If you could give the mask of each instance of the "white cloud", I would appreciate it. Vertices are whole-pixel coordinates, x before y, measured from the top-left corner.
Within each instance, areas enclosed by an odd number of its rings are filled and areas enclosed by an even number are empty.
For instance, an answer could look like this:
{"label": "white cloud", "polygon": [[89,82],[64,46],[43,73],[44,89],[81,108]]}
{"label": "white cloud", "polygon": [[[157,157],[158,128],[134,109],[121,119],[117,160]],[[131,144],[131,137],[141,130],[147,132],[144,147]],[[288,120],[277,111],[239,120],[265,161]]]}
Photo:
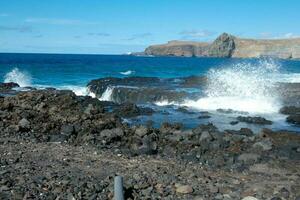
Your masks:
{"label": "white cloud", "polygon": [[0,24],[0,31],[15,31],[23,33],[32,32],[32,27],[30,26],[1,26]]}
{"label": "white cloud", "polygon": [[183,31],[178,34],[183,35],[184,38],[202,38],[211,36],[215,34],[214,32],[205,30],[192,30],[188,31]]}
{"label": "white cloud", "polygon": [[58,25],[95,25],[100,23],[94,22],[80,20],[68,19],[49,18],[28,18],[24,20],[26,21],[24,22],[31,23],[45,24]]}
{"label": "white cloud", "polygon": [[132,40],[143,39],[149,37],[150,37],[154,34],[148,32],[146,33],[136,34],[132,35],[130,38],[124,39],[126,40],[130,40],[128,41]]}

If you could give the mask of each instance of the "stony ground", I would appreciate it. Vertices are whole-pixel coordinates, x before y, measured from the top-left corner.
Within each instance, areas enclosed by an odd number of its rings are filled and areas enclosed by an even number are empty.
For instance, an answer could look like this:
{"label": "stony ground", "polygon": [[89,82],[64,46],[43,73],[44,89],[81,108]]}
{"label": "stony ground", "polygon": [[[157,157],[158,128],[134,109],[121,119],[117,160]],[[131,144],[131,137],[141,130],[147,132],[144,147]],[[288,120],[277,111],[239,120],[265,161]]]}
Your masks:
{"label": "stony ground", "polygon": [[0,199],[113,199],[113,180],[116,175],[124,176],[125,199],[226,199],[241,199],[248,200],[263,199],[274,200],[285,199],[300,200],[300,134],[286,131],[275,132],[267,129],[256,135],[249,129],[221,132],[211,124],[203,125],[191,130],[182,130],[180,124],[164,124],[158,129],[151,127],[141,126],[131,127],[123,123],[118,113],[122,110],[122,114],[140,114],[144,112],[136,106],[117,107],[118,112],[108,112],[105,108],[104,103],[89,97],[78,97],[69,91],[44,90],[24,92],[6,97],[0,97]]}
{"label": "stony ground", "polygon": [[280,197],[284,199],[295,199],[300,193],[300,161],[287,161],[270,164],[254,164],[249,169],[241,172],[218,169],[211,169],[198,163],[190,163],[175,159],[165,159],[158,156],[145,156],[129,157],[125,155],[102,151],[86,146],[76,147],[64,144],[52,143],[37,143],[26,142],[22,143],[11,141],[0,145],[1,159],[1,167],[0,174],[1,178],[0,199],[107,199],[113,199],[113,176],[118,175],[124,176],[124,183],[127,198],[136,199],[240,199],[247,196],[255,196],[259,199],[270,199],[270,197]]}

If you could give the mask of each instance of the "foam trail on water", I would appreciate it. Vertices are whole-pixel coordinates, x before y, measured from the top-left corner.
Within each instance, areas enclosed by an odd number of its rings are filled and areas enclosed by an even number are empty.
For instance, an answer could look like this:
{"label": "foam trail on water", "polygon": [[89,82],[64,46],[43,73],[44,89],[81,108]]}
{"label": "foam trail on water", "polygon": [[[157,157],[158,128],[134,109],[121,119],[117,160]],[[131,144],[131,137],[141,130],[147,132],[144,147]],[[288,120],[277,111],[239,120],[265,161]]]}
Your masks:
{"label": "foam trail on water", "polygon": [[111,101],[113,100],[112,97],[113,92],[114,88],[115,87],[112,87],[108,86],[99,99],[101,101]]}
{"label": "foam trail on water", "polygon": [[135,71],[129,70],[128,71],[120,72],[120,74],[125,75],[130,75],[134,73],[135,73]]}
{"label": "foam trail on water", "polygon": [[13,70],[7,73],[4,77],[4,81],[5,83],[12,82],[19,84],[21,88],[22,87],[31,86],[32,82],[32,78],[31,78],[30,74],[24,71],[20,71],[18,68],[14,68]]}
{"label": "foam trail on water", "polygon": [[249,62],[247,63],[240,63],[233,66],[219,69],[213,69],[208,72],[208,78],[209,82],[206,90],[205,91],[206,96],[195,101],[189,100],[185,101],[182,105],[198,109],[211,110],[215,110],[219,108],[250,112],[251,113],[276,113],[280,108],[280,103],[278,100],[276,93],[272,88],[276,82],[276,77],[279,73],[280,67],[272,60],[268,59],[266,60],[262,60],[255,64]]}

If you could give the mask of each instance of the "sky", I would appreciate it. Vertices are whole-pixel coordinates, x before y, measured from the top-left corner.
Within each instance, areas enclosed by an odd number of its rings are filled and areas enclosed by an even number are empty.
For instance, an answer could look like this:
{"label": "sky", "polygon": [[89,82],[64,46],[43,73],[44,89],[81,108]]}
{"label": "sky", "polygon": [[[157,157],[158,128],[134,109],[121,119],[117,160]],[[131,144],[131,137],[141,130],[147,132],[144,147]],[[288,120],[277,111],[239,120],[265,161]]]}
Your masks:
{"label": "sky", "polygon": [[148,45],[164,43],[173,40],[211,41],[224,31],[239,37],[254,38],[260,39],[265,38],[273,39],[280,38],[291,38],[300,36],[300,28],[299,24],[300,14],[300,0],[294,0],[84,0],[0,0],[0,52],[39,53],[71,53],[94,54],[120,54],[131,52],[143,51]]}

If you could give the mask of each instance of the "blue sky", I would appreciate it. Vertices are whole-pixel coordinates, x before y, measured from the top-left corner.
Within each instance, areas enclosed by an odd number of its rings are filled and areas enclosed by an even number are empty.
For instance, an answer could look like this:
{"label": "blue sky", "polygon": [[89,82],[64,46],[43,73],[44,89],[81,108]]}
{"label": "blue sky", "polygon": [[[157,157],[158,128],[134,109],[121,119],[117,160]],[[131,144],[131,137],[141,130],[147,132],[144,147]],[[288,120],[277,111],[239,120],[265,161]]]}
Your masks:
{"label": "blue sky", "polygon": [[240,37],[267,38],[288,38],[300,36],[300,28],[299,24],[300,14],[300,0],[294,0],[85,0],[1,0],[0,5],[0,52],[26,52],[49,53],[83,53],[106,54],[118,54],[135,51],[141,51],[150,44],[164,43],[170,40],[180,40],[211,41],[224,31]]}

